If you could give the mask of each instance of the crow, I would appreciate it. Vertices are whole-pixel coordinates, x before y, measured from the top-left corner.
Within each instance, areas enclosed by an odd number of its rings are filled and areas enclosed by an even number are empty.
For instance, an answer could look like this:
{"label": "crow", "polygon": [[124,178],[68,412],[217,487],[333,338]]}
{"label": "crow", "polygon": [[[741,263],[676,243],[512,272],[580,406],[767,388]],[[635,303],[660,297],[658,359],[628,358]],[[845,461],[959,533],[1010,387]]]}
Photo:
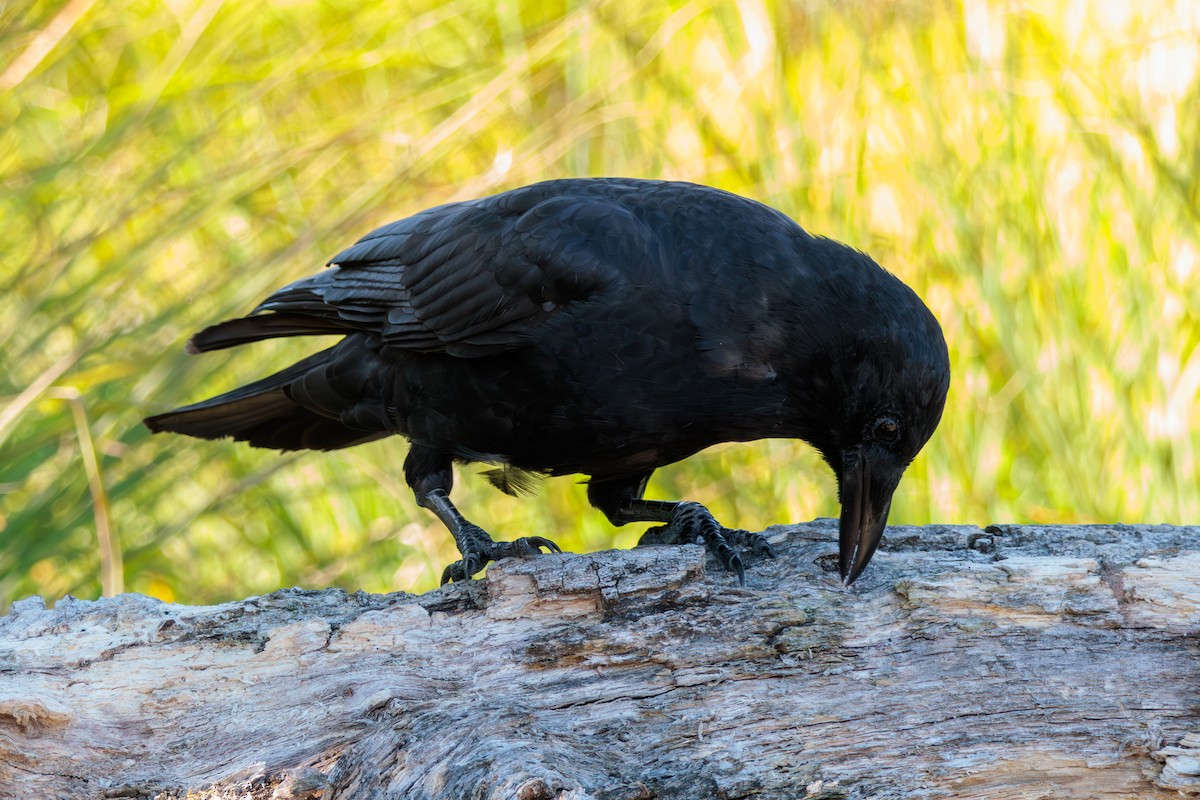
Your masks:
{"label": "crow", "polygon": [[901,475],[939,424],[949,384],[948,349],[936,318],[912,290],[861,251],[806,232],[786,215],[758,202],[698,184],[618,178],[550,180],[472,201],[443,204],[376,229],[334,257],[324,271],[283,287],[242,318],[219,323],[192,336],[187,349],[195,354],[275,337],[342,334],[340,342],[266,378],[213,398],[145,419],[148,428],[210,439],[229,437],[263,448],[333,450],[399,434],[411,442],[403,470],[419,504],[437,516],[453,536],[462,558],[445,568],[441,582],[469,579],[494,559],[560,550],[554,542],[538,535],[501,543],[462,516],[450,499],[454,463],[486,462],[490,481],[510,494],[527,488],[535,477],[586,474],[588,500],[615,525],[658,521],[656,541],[700,543],[744,580],[741,551],[774,556],[763,535],[723,527],[701,504],[643,499],[651,472],[717,443],[779,437],[802,439],[816,448],[835,474],[841,506],[839,568],[846,586],[860,575],[878,546]]}

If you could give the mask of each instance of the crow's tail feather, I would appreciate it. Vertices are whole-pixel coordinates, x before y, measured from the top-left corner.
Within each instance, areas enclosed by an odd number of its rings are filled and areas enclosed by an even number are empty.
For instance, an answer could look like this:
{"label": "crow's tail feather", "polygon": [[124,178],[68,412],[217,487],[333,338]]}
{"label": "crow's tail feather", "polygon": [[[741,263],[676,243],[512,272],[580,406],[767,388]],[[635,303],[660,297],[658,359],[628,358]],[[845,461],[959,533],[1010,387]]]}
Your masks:
{"label": "crow's tail feather", "polygon": [[350,428],[337,419],[322,415],[297,403],[289,396],[288,387],[315,370],[323,370],[334,358],[335,347],[311,356],[280,372],[218,396],[145,419],[144,423],[153,432],[169,431],[207,439],[233,438],[259,447],[283,450],[315,449],[328,450],[343,448],[384,437],[387,433]]}

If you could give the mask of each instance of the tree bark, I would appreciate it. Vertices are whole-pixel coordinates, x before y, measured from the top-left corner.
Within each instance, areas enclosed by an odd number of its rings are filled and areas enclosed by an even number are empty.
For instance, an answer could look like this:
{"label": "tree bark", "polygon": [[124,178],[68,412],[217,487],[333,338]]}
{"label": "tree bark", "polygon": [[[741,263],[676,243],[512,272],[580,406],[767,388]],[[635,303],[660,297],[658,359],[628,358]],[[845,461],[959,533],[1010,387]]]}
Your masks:
{"label": "tree bark", "polygon": [[769,530],[780,557],[749,563],[744,588],[728,572],[706,568],[704,551],[694,546],[543,556],[494,564],[486,578],[418,595],[289,590],[214,607],[173,606],[136,594],[89,602],[66,598],[49,611],[37,597],[16,603],[0,622],[0,796],[7,798],[475,798],[633,800],[637,798],[1175,798],[1200,792],[1200,527],[1147,526],[890,528],[885,544],[859,583],[846,590],[837,579],[833,520]]}

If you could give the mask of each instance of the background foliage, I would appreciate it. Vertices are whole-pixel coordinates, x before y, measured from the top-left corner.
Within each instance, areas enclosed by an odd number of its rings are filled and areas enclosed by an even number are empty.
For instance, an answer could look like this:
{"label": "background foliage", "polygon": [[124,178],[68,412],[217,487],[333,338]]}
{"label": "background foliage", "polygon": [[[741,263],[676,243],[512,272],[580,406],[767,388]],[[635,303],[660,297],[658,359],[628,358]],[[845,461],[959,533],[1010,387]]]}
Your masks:
{"label": "background foliage", "polygon": [[[1129,3],[685,1],[639,5],[620,1],[412,0],[393,3],[146,0],[0,2],[0,606],[27,594],[92,596],[121,588],[192,602],[219,601],[288,585],[426,589],[455,554],[449,538],[402,485],[403,442],[394,439],[343,452],[285,457],[236,445],[148,435],[139,418],[267,373],[319,343],[279,342],[191,359],[181,349],[190,331],[249,309],[272,288],[316,270],[327,257],[374,226],[427,207],[557,176],[622,175],[683,179],[716,185],[778,206],[810,229],[860,246],[920,292],[944,324],[955,375],[943,426],[904,480],[891,517],[896,523],[1022,521],[1192,521],[1200,517],[1200,348],[1200,103],[1200,6],[1190,0]],[[650,496],[701,499],[721,518],[751,528],[837,513],[831,476],[804,444],[779,441],[717,448],[656,475]],[[538,500],[513,501],[465,474],[456,495],[465,511],[503,537],[547,533],[571,550],[631,545],[641,530],[612,530],[569,479],[550,480]]]}

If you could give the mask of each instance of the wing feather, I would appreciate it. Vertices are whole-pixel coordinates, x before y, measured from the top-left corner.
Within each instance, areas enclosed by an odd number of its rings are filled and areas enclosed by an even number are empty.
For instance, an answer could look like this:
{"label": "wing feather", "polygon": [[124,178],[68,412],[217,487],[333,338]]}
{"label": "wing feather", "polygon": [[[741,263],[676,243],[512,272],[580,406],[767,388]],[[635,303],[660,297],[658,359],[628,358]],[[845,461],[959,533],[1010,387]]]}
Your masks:
{"label": "wing feather", "polygon": [[478,356],[521,345],[532,329],[564,306],[585,301],[593,292],[618,285],[632,272],[653,268],[663,249],[646,214],[630,207],[644,201],[647,183],[618,180],[549,181],[487,198],[436,207],[376,229],[333,258],[325,271],[287,286],[267,298],[246,320],[267,320],[273,314],[312,317],[323,332],[332,327],[376,333],[390,348]]}

